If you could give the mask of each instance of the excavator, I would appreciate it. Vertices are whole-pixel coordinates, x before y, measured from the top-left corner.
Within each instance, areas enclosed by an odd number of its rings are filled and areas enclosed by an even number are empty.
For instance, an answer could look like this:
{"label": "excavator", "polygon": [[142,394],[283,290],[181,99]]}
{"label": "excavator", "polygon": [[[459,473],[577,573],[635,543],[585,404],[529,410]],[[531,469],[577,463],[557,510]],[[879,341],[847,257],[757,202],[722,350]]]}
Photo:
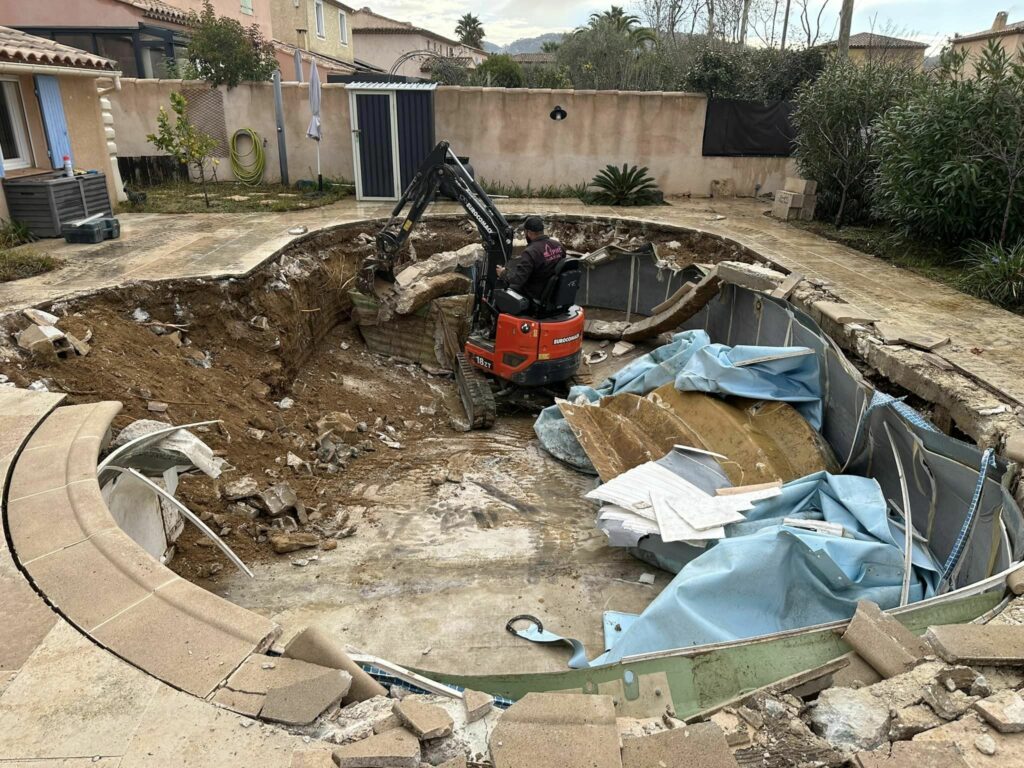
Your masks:
{"label": "excavator", "polygon": [[512,258],[514,229],[451,149],[449,143],[443,140],[427,156],[394,208],[389,220],[376,237],[376,253],[364,262],[364,285],[371,285],[377,277],[393,282],[397,256],[429,205],[441,194],[461,204],[478,230],[484,247],[484,258],[471,269],[474,297],[469,336],[462,345],[445,324],[445,350],[455,375],[471,429],[488,428],[494,424],[497,407],[491,381],[497,381],[499,398],[524,389],[541,389],[570,380],[580,366],[585,313],[574,301],[582,278],[579,259],[563,258],[538,299],[530,299],[503,285],[496,270]]}

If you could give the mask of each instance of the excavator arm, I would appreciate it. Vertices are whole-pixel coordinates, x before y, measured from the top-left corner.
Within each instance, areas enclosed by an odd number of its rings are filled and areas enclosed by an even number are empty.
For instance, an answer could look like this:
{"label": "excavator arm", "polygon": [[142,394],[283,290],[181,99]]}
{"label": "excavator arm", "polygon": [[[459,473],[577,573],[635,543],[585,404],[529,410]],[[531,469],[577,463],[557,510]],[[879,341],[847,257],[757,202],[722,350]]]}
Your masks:
{"label": "excavator arm", "polygon": [[[395,206],[389,220],[376,237],[376,255],[364,263],[364,280],[371,285],[376,274],[393,278],[397,256],[428,207],[442,193],[463,205],[478,230],[485,250],[484,262],[476,273],[472,322],[473,331],[492,329],[498,314],[493,305],[493,293],[497,283],[497,268],[506,264],[512,254],[513,228],[451,150],[448,142],[442,141],[432,150]],[[496,405],[489,384],[467,360],[461,345],[442,314],[446,350],[455,375],[470,429],[490,427],[496,418]]]}

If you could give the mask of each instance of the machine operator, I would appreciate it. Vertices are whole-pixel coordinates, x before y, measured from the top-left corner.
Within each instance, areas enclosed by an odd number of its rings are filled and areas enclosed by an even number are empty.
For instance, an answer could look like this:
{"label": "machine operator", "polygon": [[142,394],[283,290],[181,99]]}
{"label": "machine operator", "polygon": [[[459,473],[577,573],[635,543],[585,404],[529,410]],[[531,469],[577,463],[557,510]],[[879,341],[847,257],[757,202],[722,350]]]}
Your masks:
{"label": "machine operator", "polygon": [[519,256],[510,260],[507,266],[497,266],[497,276],[503,278],[511,289],[534,302],[539,302],[545,287],[553,275],[559,262],[566,258],[566,251],[562,244],[545,234],[543,220],[538,216],[530,216],[525,220],[524,229],[528,245]]}

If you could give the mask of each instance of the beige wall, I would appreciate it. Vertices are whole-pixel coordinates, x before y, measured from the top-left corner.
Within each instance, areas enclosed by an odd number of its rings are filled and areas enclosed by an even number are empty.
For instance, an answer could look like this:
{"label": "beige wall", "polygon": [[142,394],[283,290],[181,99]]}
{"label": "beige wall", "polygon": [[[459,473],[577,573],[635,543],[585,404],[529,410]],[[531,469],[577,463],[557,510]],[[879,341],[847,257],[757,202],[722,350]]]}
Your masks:
{"label": "beige wall", "polygon": [[[706,98],[700,94],[563,91],[532,89],[458,88],[441,87],[436,91],[436,137],[450,141],[457,154],[470,156],[477,175],[491,181],[515,182],[534,186],[577,183],[590,180],[604,165],[625,163],[646,166],[666,194],[709,195],[712,179],[733,178],[739,195],[753,195],[759,183],[763,192],[772,192],[784,182],[785,175],[796,175],[792,161],[786,158],[702,157],[702,146]],[[548,115],[557,104],[569,113],[565,121],[552,121]]]}
{"label": "beige wall", "polygon": [[895,63],[901,63],[918,70],[923,68],[926,48],[851,48],[849,52],[850,60],[856,63],[862,63],[866,61],[879,61]]}
{"label": "beige wall", "polygon": [[[297,45],[303,49],[350,62],[353,60],[352,21],[351,14],[347,14],[348,43],[342,41],[339,14],[345,11],[338,4],[325,0],[324,5],[324,21],[325,35],[322,39],[316,35],[315,0],[298,0],[298,7],[290,0],[279,0],[271,5],[274,39],[293,45]],[[300,35],[296,32],[299,28],[307,30],[306,34]]]}
{"label": "beige wall", "polygon": [[0,21],[3,25],[20,27],[24,26],[107,27],[136,27],[142,18],[140,10],[117,0],[0,0]]}
{"label": "beige wall", "polygon": [[[953,49],[958,51],[966,50],[971,59],[978,59],[988,43],[989,38],[985,38],[966,41],[960,41],[954,38],[950,41]],[[1024,30],[1013,34],[1006,34],[995,36],[994,38],[1010,55],[1020,52],[1024,42]]]}
{"label": "beige wall", "polygon": [[[586,182],[607,164],[644,164],[666,194],[709,195],[712,180],[732,178],[740,195],[774,191],[796,169],[788,158],[752,158],[702,157],[701,153],[706,99],[700,94],[549,91],[532,89],[439,88],[436,92],[436,137],[450,141],[457,154],[470,156],[478,175],[488,180],[540,186]],[[144,137],[154,129],[159,105],[169,106],[169,92],[181,89],[181,81],[123,79],[121,92],[111,93],[119,154],[126,157],[158,154]],[[228,134],[249,126],[266,139],[266,180],[280,179],[271,84],[245,84],[224,92]],[[348,95],[343,85],[324,85],[321,111],[324,135],[320,162],[325,176],[353,178],[352,147]],[[285,83],[283,87],[290,180],[310,177],[315,167],[315,143],[305,137],[309,116],[307,84]],[[548,115],[559,104],[569,113],[566,121],[552,121]],[[222,180],[232,176],[226,160],[217,172]]]}
{"label": "beige wall", "polygon": [[[272,34],[272,22],[271,9],[274,4],[282,2],[291,2],[291,0],[252,0],[252,13],[243,12],[240,0],[211,0],[214,10],[218,16],[225,16],[239,21],[243,26],[258,25],[265,36],[270,38]],[[201,12],[203,5],[203,0],[173,0],[170,4],[182,10],[189,11]]]}
{"label": "beige wall", "polygon": [[[112,104],[119,156],[123,157],[161,155],[145,138],[156,130],[156,118],[160,106],[170,109],[169,93],[182,88],[182,81],[162,80],[138,80],[125,78],[120,91],[109,94]],[[278,148],[272,83],[246,83],[232,89],[222,88],[228,137],[241,128],[253,128],[265,141],[266,167],[264,179],[269,182],[280,181]],[[326,178],[353,178],[351,125],[349,121],[348,94],[343,85],[323,85],[321,111],[323,140],[321,148],[321,168]],[[308,84],[284,83],[282,89],[290,182],[303,178],[315,178],[316,158],[316,143],[305,136],[309,121]],[[218,179],[229,180],[233,178],[228,160],[224,157],[218,169]],[[204,83],[190,82],[187,87],[202,87]]]}

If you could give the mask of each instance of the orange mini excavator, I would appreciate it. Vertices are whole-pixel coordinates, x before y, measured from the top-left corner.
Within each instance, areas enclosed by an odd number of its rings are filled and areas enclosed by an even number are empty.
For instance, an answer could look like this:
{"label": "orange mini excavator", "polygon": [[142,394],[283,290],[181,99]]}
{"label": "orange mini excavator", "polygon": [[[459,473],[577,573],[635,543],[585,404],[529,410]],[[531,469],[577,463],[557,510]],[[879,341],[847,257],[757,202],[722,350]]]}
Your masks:
{"label": "orange mini excavator", "polygon": [[494,421],[496,407],[490,381],[499,380],[499,397],[522,388],[541,388],[569,380],[577,371],[581,358],[585,313],[574,303],[582,276],[578,259],[563,258],[538,299],[529,299],[501,284],[496,267],[505,265],[512,256],[514,230],[444,140],[427,157],[392,212],[391,218],[376,237],[377,254],[363,265],[371,279],[375,275],[393,278],[396,256],[431,202],[441,193],[463,205],[481,235],[485,256],[472,270],[475,298],[469,337],[461,347],[449,338],[449,354],[471,427],[488,428]]}

